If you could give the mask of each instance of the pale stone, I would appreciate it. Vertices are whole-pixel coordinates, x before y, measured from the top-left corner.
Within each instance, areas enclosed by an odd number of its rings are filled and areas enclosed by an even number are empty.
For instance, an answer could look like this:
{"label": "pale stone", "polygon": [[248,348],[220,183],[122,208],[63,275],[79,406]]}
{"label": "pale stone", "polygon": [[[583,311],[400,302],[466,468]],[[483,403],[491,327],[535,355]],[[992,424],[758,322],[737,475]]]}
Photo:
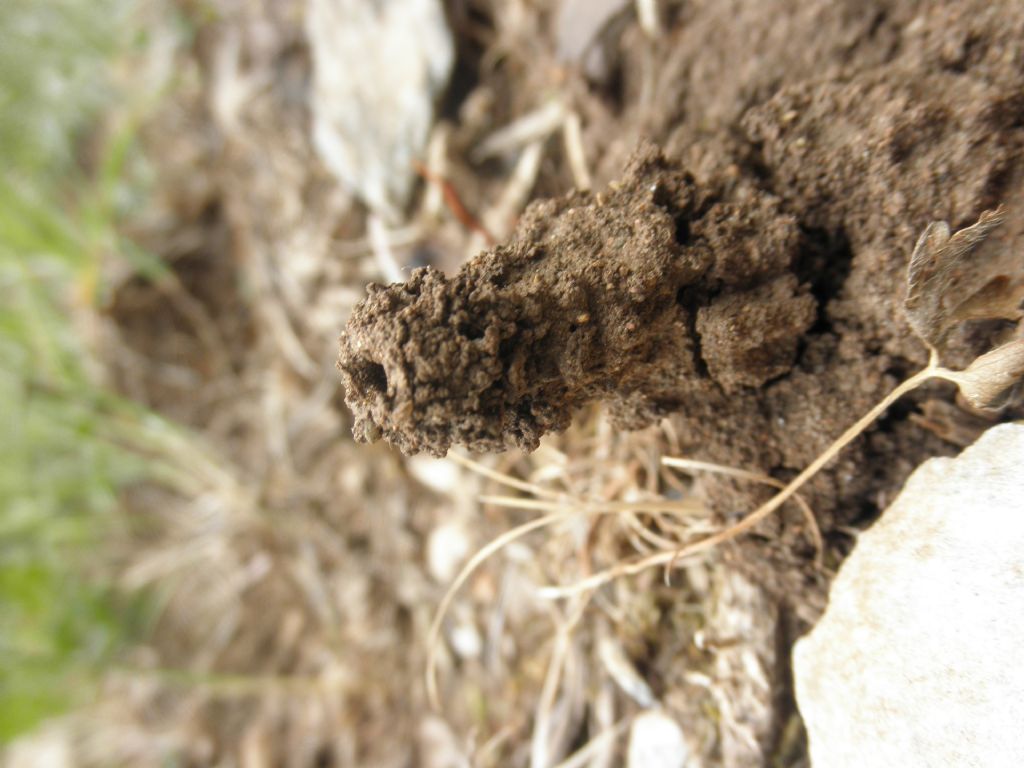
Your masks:
{"label": "pale stone", "polygon": [[427,540],[427,563],[430,574],[439,583],[447,584],[452,581],[469,554],[471,545],[470,538],[465,526],[457,521],[443,522],[432,530]]}
{"label": "pale stone", "polygon": [[398,220],[408,200],[415,180],[414,161],[422,156],[434,118],[434,101],[446,86],[454,61],[454,46],[441,0],[308,0],[306,27],[312,60],[313,80],[311,94],[314,145],[327,168],[373,210],[387,220]]}
{"label": "pale stone", "polygon": [[450,632],[449,639],[452,648],[462,660],[481,658],[483,650],[483,639],[475,624],[468,620],[454,626]]}
{"label": "pale stone", "polygon": [[608,59],[598,41],[602,31],[608,27],[614,18],[628,7],[629,0],[566,0],[559,4],[554,26],[556,49],[559,60],[580,63],[589,76],[599,80],[607,76]]}
{"label": "pale stone", "polygon": [[439,717],[431,715],[426,717],[420,724],[418,729],[419,765],[423,768],[469,768],[471,762],[460,747],[459,743],[449,725]]}
{"label": "pale stone", "polygon": [[992,428],[956,459],[933,458],[916,470],[895,502],[872,528],[863,534],[832,585],[828,609],[816,628],[795,646],[794,670],[798,704],[807,726],[814,768],[948,766],[994,768],[1024,765],[1024,666],[1020,661],[1024,640],[1024,425],[1008,424]]}
{"label": "pale stone", "polygon": [[452,494],[458,486],[461,480],[459,467],[449,459],[438,459],[422,454],[406,459],[406,465],[410,472],[417,480],[436,492],[442,494]]}
{"label": "pale stone", "polygon": [[684,768],[689,760],[689,750],[683,731],[675,720],[661,710],[653,709],[642,713],[635,718],[631,726],[627,754],[627,768]]}

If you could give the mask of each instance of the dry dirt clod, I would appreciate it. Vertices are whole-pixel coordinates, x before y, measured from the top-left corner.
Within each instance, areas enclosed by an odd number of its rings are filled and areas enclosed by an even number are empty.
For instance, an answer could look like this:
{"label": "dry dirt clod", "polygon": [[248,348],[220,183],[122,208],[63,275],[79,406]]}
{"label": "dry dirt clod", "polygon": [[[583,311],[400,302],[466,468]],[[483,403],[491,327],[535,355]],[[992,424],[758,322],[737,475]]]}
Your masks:
{"label": "dry dirt clod", "polygon": [[741,205],[720,199],[713,189],[699,186],[683,168],[648,146],[634,155],[620,183],[610,188],[601,205],[590,194],[578,193],[531,205],[511,242],[478,255],[450,279],[430,268],[415,271],[407,283],[369,289],[369,296],[354,310],[342,339],[339,365],[359,440],[383,437],[409,454],[424,450],[441,456],[456,442],[475,450],[535,449],[542,434],[567,428],[574,410],[595,399],[607,401],[619,422],[635,428],[680,407],[682,385],[729,392],[759,385],[788,372],[794,361],[798,340],[816,319],[817,302],[789,269],[801,242],[796,224],[766,193],[751,194]]}

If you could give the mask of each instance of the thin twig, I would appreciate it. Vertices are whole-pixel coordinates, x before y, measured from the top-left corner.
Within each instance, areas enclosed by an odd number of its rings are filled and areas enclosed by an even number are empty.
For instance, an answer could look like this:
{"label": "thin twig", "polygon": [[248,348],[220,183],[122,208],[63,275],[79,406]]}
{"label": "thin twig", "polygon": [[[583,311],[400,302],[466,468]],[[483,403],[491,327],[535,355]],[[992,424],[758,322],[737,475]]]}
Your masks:
{"label": "thin twig", "polygon": [[435,174],[419,161],[414,161],[413,166],[415,171],[427,181],[435,185],[440,189],[446,205],[458,221],[467,229],[482,235],[489,246],[493,246],[496,242],[495,238],[479,220],[466,208],[452,183],[448,180]]}

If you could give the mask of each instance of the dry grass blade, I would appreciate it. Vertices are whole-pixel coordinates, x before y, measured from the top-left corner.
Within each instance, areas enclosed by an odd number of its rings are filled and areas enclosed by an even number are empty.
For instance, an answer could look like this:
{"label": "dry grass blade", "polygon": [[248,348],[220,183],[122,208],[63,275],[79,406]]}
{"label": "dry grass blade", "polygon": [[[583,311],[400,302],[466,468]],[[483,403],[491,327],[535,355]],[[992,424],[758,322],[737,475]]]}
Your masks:
{"label": "dry grass blade", "polygon": [[658,38],[661,34],[661,12],[659,6],[658,0],[636,0],[636,11],[639,24],[649,38],[654,39]]}
{"label": "dry grass blade", "polygon": [[[652,530],[646,525],[636,516],[631,515],[625,516],[625,522],[631,531],[642,540],[658,549],[673,548],[678,544],[679,540],[673,540],[659,534]],[[638,540],[637,545],[637,549],[643,552],[643,548]]]}
{"label": "dry grass blade", "polygon": [[501,507],[540,511],[550,511],[561,510],[566,514],[577,512],[596,514],[660,513],[704,515],[708,512],[706,508],[698,499],[615,502],[590,502],[569,498],[565,498],[557,502],[523,498],[485,495],[479,498],[480,502]]}
{"label": "dry grass blade", "polygon": [[572,111],[567,114],[563,127],[563,138],[566,154],[573,177],[576,188],[580,190],[589,190],[593,184],[587,164],[585,151],[583,147],[582,126],[580,117],[577,112]]}
{"label": "dry grass blade", "polygon": [[446,458],[451,461],[482,476],[512,488],[543,498],[554,500],[561,498],[561,494],[531,483],[522,480],[490,468],[451,451]]}
{"label": "dry grass blade", "polygon": [[565,119],[566,107],[560,100],[551,100],[534,111],[520,117],[510,124],[499,129],[485,138],[473,152],[473,158],[478,161],[501,154],[519,149],[524,146],[546,138],[553,132],[560,127]]}
{"label": "dry grass blade", "polygon": [[118,667],[112,669],[110,673],[122,676],[131,681],[146,683],[156,682],[171,687],[201,692],[216,699],[231,699],[257,697],[272,695],[286,695],[313,696],[343,692],[341,683],[324,676],[273,674],[255,674],[251,673],[235,675],[219,673],[193,673],[186,671],[170,669],[153,669]]}

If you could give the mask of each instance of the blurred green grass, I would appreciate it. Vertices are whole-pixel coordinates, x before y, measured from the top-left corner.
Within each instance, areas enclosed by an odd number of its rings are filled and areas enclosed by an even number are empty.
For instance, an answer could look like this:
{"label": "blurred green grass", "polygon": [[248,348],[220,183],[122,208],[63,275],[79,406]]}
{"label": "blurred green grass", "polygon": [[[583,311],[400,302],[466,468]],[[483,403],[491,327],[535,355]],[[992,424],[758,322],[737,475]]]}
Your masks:
{"label": "blurred green grass", "polygon": [[[0,4],[0,426],[0,694],[0,744],[27,730],[44,718],[87,701],[103,669],[144,625],[144,599],[120,593],[111,582],[110,546],[131,524],[119,503],[119,490],[148,473],[147,461],[115,440],[107,423],[141,424],[146,414],[100,387],[76,318],[93,298],[101,258],[138,256],[137,250],[118,236],[115,202],[135,137],[131,127],[97,144],[97,121],[110,110],[123,107],[127,95],[113,84],[111,65],[134,45],[131,18],[135,0],[3,0]],[[80,155],[87,144],[95,162],[86,163]]]}

